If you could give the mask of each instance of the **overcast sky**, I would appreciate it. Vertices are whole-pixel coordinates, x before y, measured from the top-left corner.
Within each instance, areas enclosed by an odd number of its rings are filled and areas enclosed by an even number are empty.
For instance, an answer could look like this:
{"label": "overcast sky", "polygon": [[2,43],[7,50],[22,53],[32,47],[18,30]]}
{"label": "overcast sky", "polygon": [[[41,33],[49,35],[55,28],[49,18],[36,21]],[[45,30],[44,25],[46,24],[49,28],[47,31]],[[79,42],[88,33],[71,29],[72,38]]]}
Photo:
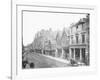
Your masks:
{"label": "overcast sky", "polygon": [[54,31],[58,30],[62,30],[65,26],[67,29],[70,25],[71,24],[76,22],[79,21],[80,18],[84,18],[87,16],[84,14],[70,14],[56,13],[48,13],[40,12],[42,13],[38,12],[24,12],[23,15],[23,43],[25,46],[31,43],[34,39],[36,33],[42,29],[48,30],[50,28]]}

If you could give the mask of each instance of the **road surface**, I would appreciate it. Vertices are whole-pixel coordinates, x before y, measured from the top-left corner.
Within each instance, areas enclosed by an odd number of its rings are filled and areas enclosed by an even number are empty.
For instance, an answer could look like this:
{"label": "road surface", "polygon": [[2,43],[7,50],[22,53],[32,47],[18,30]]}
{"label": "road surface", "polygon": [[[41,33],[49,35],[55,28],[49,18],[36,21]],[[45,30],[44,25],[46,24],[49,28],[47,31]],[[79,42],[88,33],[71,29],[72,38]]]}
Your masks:
{"label": "road surface", "polygon": [[65,67],[69,65],[66,63],[61,62],[57,60],[53,59],[47,57],[42,55],[43,54],[35,53],[29,53],[26,55],[25,56],[29,63],[34,63],[34,68],[46,68],[59,67]]}

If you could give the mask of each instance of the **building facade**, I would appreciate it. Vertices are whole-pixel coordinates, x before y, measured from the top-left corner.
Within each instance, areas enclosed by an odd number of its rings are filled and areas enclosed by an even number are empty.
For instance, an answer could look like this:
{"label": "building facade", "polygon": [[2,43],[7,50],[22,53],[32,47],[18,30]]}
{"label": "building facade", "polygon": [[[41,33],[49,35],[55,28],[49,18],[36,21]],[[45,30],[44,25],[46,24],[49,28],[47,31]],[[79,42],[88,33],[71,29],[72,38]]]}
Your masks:
{"label": "building facade", "polygon": [[71,59],[72,59],[76,61],[76,62],[83,63],[87,65],[89,65],[89,15],[86,16],[88,17],[79,20],[76,24],[72,24],[70,28],[70,44],[69,51],[70,53],[69,52],[70,58]]}

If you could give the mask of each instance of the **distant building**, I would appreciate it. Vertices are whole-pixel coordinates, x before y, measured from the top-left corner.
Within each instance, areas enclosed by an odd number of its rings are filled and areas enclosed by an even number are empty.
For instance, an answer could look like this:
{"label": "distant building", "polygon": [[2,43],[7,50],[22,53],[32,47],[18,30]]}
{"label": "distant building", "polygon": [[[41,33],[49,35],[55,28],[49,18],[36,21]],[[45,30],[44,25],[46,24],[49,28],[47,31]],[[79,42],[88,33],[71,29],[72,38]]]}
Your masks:
{"label": "distant building", "polygon": [[56,56],[64,59],[68,59],[69,57],[69,35],[70,37],[69,33],[69,29],[65,28],[64,27],[63,31],[58,31],[56,38],[57,46],[57,52]]}
{"label": "distant building", "polygon": [[86,16],[88,17],[79,20],[76,24],[72,24],[70,28],[70,49],[69,47],[70,53],[70,59],[72,59],[78,62],[84,63],[88,65],[89,63],[89,15]]}
{"label": "distant building", "polygon": [[62,46],[62,51],[63,49],[62,54],[62,58],[67,59],[68,61],[69,57],[69,44],[70,38],[69,29],[68,28],[64,28],[62,34],[61,40]]}

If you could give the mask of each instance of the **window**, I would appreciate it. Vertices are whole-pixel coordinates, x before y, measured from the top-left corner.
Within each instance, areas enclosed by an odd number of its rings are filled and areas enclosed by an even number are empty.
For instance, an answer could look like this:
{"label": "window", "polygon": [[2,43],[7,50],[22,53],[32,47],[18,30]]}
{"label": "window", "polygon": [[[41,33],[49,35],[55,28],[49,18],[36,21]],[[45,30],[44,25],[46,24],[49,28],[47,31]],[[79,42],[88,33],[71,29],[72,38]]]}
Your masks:
{"label": "window", "polygon": [[71,27],[71,29],[71,34],[73,31]]}
{"label": "window", "polygon": [[80,42],[78,40],[78,38],[79,38],[77,34],[76,37],[76,43]]}
{"label": "window", "polygon": [[83,33],[82,38],[82,43],[85,43],[85,35]]}
{"label": "window", "polygon": [[84,24],[82,24],[82,30],[84,30]]}
{"label": "window", "polygon": [[73,45],[73,36],[71,36],[71,42]]}

